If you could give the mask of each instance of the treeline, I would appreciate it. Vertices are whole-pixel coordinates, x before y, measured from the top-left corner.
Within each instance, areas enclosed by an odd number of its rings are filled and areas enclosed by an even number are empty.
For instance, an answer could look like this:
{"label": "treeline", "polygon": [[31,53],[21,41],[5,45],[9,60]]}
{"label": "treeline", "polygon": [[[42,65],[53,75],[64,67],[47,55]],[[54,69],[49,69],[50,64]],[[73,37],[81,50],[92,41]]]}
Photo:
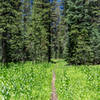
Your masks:
{"label": "treeline", "polygon": [[64,8],[64,20],[65,28],[62,30],[66,30],[64,34],[65,34],[66,39],[65,46],[65,57],[68,63],[77,65],[84,64],[100,64],[100,1],[98,0],[63,0]]}
{"label": "treeline", "polygon": [[51,58],[65,58],[68,63],[71,64],[99,64],[100,62],[100,10],[100,1],[98,0],[62,0],[62,2],[58,2],[57,0],[53,0],[52,2],[49,0],[34,0],[32,3],[32,0],[4,0],[0,0],[0,58],[3,63],[24,61],[32,61],[36,62],[45,61],[51,62]]}
{"label": "treeline", "polygon": [[[60,8],[56,5],[56,0],[52,2],[51,2],[48,0],[34,0],[32,3],[32,0],[16,0],[18,1],[12,0],[0,0],[0,44],[1,51],[0,53],[1,61],[4,63],[13,62],[24,61],[22,62],[29,61],[35,61],[35,62],[48,60],[48,62],[50,62],[52,56],[51,54],[54,49],[56,50],[56,39],[57,41],[56,33],[57,29],[56,25],[59,19],[59,9],[58,10],[56,14],[56,12],[57,8]],[[53,55],[57,56],[55,52]],[[50,44],[53,42],[54,45]]]}
{"label": "treeline", "polygon": [[22,27],[21,29],[22,25],[21,23],[22,19],[21,5],[21,1],[20,0],[14,1],[16,0],[0,0],[0,37],[1,43],[0,48],[1,46],[1,52],[0,50],[1,54],[2,62],[4,63],[12,61],[18,61],[22,59],[23,53],[22,55],[23,49],[23,41],[22,43],[23,38]]}

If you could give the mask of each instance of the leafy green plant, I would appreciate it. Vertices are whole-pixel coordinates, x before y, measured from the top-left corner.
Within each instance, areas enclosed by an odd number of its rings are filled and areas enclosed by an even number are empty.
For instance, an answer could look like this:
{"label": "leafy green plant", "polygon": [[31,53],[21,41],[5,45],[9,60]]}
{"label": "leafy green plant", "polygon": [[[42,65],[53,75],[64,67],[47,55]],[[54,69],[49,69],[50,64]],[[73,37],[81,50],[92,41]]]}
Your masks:
{"label": "leafy green plant", "polygon": [[0,69],[0,88],[1,92],[0,90],[1,99],[4,98],[4,100],[19,100],[17,99],[24,100],[49,100],[51,95],[51,88],[52,72],[53,64],[48,63],[46,62],[37,64],[33,64],[30,62],[28,62],[24,64],[19,63],[21,64],[15,64],[13,63],[9,64],[9,68],[4,68]]}
{"label": "leafy green plant", "polygon": [[65,62],[60,60],[56,66],[59,66],[57,67],[56,68],[56,90],[58,95],[58,99],[61,100],[99,100],[100,96],[99,94],[100,84],[100,65],[94,65],[94,66],[92,65],[88,66],[84,65],[80,66],[67,66]]}

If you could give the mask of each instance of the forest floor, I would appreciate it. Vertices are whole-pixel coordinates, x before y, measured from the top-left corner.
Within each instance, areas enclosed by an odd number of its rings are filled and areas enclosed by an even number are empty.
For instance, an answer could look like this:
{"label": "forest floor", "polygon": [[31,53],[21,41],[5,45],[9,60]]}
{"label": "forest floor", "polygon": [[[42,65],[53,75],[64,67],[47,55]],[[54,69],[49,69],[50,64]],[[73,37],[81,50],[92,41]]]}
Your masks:
{"label": "forest floor", "polygon": [[93,65],[88,66],[84,65],[80,66],[75,66],[67,65],[67,64],[64,60],[60,59],[56,60],[52,60],[56,63],[51,63],[43,62],[45,63],[34,64],[31,62],[26,62],[25,64],[19,63],[16,64],[12,63],[9,66],[9,68],[1,67],[0,68],[0,100],[51,100],[49,99],[54,100],[100,100],[100,65],[96,65],[92,66]]}

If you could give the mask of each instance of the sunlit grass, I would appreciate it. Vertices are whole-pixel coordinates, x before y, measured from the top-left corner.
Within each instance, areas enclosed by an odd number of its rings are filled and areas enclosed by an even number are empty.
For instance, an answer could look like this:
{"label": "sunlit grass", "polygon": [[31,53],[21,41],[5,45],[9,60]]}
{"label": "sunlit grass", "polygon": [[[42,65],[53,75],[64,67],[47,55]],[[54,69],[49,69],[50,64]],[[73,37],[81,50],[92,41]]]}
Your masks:
{"label": "sunlit grass", "polygon": [[70,66],[66,65],[66,63],[65,62],[61,60],[62,61],[58,63],[56,69],[56,90],[58,95],[58,99],[61,100],[100,100],[100,66]]}
{"label": "sunlit grass", "polygon": [[51,86],[52,74],[52,70],[53,66],[52,65],[47,63],[33,64],[30,62],[28,62],[24,64],[10,64],[9,68],[0,68],[0,100],[50,100],[51,92]]}
{"label": "sunlit grass", "polygon": [[58,100],[100,100],[100,67],[99,65],[95,66],[72,66],[67,65],[67,63],[62,59],[54,60],[54,59],[52,60],[56,63],[45,63],[47,62],[36,64],[32,64],[32,62],[28,62],[24,64],[21,63],[17,64],[11,63],[8,68],[4,68],[0,67],[0,100],[50,100],[51,96],[51,92],[52,90],[51,86],[52,74],[52,70],[54,70],[56,74],[56,82],[55,87],[56,85],[56,91],[58,96]]}

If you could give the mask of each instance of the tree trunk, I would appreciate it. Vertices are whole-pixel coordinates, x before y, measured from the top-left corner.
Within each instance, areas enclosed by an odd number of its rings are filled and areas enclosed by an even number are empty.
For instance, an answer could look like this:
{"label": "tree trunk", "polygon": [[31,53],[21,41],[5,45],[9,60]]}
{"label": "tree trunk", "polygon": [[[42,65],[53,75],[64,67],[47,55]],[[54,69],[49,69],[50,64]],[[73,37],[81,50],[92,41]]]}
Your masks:
{"label": "tree trunk", "polygon": [[8,62],[7,55],[7,42],[6,37],[6,33],[2,33],[4,34],[1,36],[3,36],[2,43],[2,63],[5,64]]}
{"label": "tree trunk", "polygon": [[48,43],[49,41],[48,48],[48,62],[51,62],[51,33],[49,33],[48,38]]}

